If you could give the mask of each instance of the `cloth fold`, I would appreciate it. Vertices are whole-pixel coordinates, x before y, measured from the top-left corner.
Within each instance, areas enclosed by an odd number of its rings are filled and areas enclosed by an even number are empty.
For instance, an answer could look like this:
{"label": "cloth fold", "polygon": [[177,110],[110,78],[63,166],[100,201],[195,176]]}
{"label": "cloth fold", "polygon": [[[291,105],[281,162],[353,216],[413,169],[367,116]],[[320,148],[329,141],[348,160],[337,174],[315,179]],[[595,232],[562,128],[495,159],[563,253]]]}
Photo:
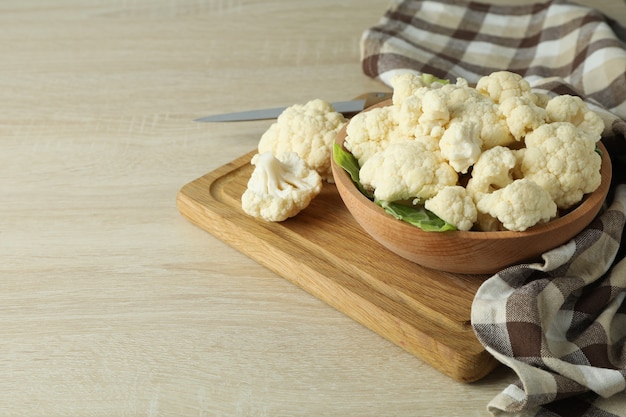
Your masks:
{"label": "cloth fold", "polygon": [[[608,398],[626,390],[626,260],[621,258],[620,247],[626,216],[626,185],[618,185],[610,207],[586,229],[568,243],[543,255],[543,263],[513,266],[500,272],[487,280],[479,289],[473,303],[471,321],[478,339],[494,357],[514,370],[520,380],[507,388],[488,405],[495,416],[503,411],[514,413],[525,411],[537,414],[577,404],[581,416],[612,415],[598,414],[599,408],[593,406],[593,401],[601,397]],[[615,400],[626,406],[626,396]],[[584,398],[570,399],[581,394]]]}
{"label": "cloth fold", "polygon": [[404,71],[430,74],[453,81],[459,76],[472,83],[494,71],[507,70],[523,75],[535,90],[552,94],[577,94],[604,118],[605,128],[602,139],[612,159],[614,169],[613,182],[606,209],[582,232],[568,243],[545,254],[541,263],[512,266],[487,279],[476,294],[472,308],[472,324],[477,337],[489,352],[516,372],[518,380],[506,388],[487,405],[493,415],[546,416],[626,416],[626,244],[622,244],[626,213],[626,84],[626,31],[616,22],[594,9],[563,0],[544,1],[508,6],[461,0],[398,0],[392,4],[378,24],[366,30],[361,39],[362,67],[365,74],[390,85],[393,76]]}

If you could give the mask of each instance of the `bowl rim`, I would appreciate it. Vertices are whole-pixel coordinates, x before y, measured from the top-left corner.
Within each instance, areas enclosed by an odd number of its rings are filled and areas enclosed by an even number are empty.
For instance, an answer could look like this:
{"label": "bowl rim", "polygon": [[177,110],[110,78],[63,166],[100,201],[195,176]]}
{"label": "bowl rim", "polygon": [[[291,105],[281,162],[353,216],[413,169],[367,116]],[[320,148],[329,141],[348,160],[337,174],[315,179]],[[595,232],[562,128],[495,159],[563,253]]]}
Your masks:
{"label": "bowl rim", "polygon": [[[602,206],[599,200],[603,203],[609,191],[612,179],[612,165],[610,155],[600,139],[597,144],[602,154],[602,161],[600,170],[601,176],[600,186],[594,191],[585,195],[576,207],[557,219],[531,227],[524,231],[461,231],[457,230],[442,232],[428,232],[410,224],[399,220],[398,226],[414,233],[421,233],[430,235],[434,233],[443,234],[453,237],[472,240],[499,239],[506,239],[523,237],[527,238],[549,232],[576,221],[585,215],[589,209],[597,205]],[[358,189],[347,172],[331,158],[331,164],[336,184],[340,182],[349,193],[368,208],[393,220],[398,220],[365,196]],[[349,120],[338,132],[334,142],[349,152],[344,145]],[[365,112],[377,107],[383,107],[391,105],[391,100],[387,100],[363,110]]]}

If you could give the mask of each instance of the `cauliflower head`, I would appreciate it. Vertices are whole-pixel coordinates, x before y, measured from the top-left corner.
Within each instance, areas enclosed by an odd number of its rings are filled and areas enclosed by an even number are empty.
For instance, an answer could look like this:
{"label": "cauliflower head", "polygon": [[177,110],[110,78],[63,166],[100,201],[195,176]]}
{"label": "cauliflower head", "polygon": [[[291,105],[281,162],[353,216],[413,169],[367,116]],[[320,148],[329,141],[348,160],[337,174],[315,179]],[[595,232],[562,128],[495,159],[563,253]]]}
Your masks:
{"label": "cauliflower head", "polygon": [[456,184],[458,180],[458,174],[441,156],[439,152],[428,151],[427,145],[419,141],[404,141],[391,144],[384,150],[376,154],[366,161],[360,169],[360,180],[363,186],[374,191],[374,197],[378,200],[391,202],[400,200],[419,199],[426,200],[436,195],[442,188]]}
{"label": "cauliflower head", "polygon": [[593,137],[595,137],[599,140],[604,130],[604,122],[598,114],[590,110],[584,101],[580,97],[568,95],[558,95],[549,100],[546,106],[546,110],[549,121],[554,122],[569,122]]}
{"label": "cauliflower head", "polygon": [[429,85],[424,80],[422,76],[411,72],[403,72],[391,78],[390,82],[393,89],[392,101],[394,105],[400,105],[407,99],[414,96],[418,90]]}
{"label": "cauliflower head", "polygon": [[461,107],[454,115],[454,118],[460,120],[469,120],[479,123],[479,136],[482,142],[482,149],[484,150],[492,148],[496,146],[507,146],[515,142],[515,139],[511,133],[504,116],[497,105],[489,98],[483,96],[479,98],[475,97],[465,102],[465,106]]}
{"label": "cauliflower head", "polygon": [[523,178],[514,181],[505,187],[484,196],[478,201],[476,205],[479,212],[487,214],[499,220],[507,230],[516,231],[523,231],[535,225],[546,222],[557,215],[557,206],[547,191],[529,178]]}
{"label": "cauliflower head", "polygon": [[477,220],[477,210],[474,201],[465,188],[457,185],[458,186],[448,186],[439,191],[436,195],[425,202],[425,208],[437,215],[441,219],[455,226],[458,230],[467,231],[471,229]]}
{"label": "cauliflower head", "polygon": [[513,137],[518,141],[522,141],[526,135],[545,123],[548,119],[546,110],[538,105],[528,96],[520,97],[514,96],[503,100],[500,104],[500,109],[504,116],[507,124]]}
{"label": "cauliflower head", "polygon": [[456,171],[463,174],[467,173],[469,169],[478,159],[481,154],[482,141],[479,136],[479,124],[472,121],[461,121],[457,122],[452,122],[446,130],[441,138],[439,143],[441,154]]}
{"label": "cauliflower head", "polygon": [[422,114],[422,100],[417,96],[412,96],[406,98],[401,104],[395,105],[396,109],[397,124],[398,132],[403,135],[409,137],[415,136],[416,132],[416,127],[419,123],[419,119]]}
{"label": "cauliflower head", "polygon": [[430,74],[413,72],[411,71],[404,71],[391,77],[390,83],[393,89],[393,94],[392,99],[393,105],[400,105],[408,98],[416,96],[419,96],[430,89],[435,89],[441,87],[449,82],[448,80],[440,79]]}
{"label": "cauliflower head", "polygon": [[512,97],[520,97],[525,95],[531,91],[530,84],[521,75],[507,71],[496,71],[487,76],[481,77],[477,83],[476,88],[477,91],[491,98],[496,103],[501,103],[506,99]]}
{"label": "cauliflower head", "polygon": [[294,104],[283,111],[276,120],[262,136],[258,144],[258,153],[272,152],[275,156],[287,152],[296,152],[307,164],[310,168],[315,169],[327,182],[333,182],[331,165],[332,145],[337,132],[342,128],[347,121],[341,113],[336,112],[330,103],[320,99],[316,99],[303,104]]}
{"label": "cauliflower head", "polygon": [[421,97],[421,114],[415,127],[415,136],[430,136],[440,138],[443,134],[446,126],[450,120],[450,113],[447,102],[448,98],[447,93],[441,88],[437,89],[428,89]]}
{"label": "cauliflower head", "polygon": [[501,146],[497,146],[483,152],[474,165],[472,171],[472,176],[467,185],[467,188],[477,201],[481,194],[486,194],[505,187],[513,182],[513,172],[517,165],[517,158],[513,151],[509,148]]}
{"label": "cauliflower head", "polygon": [[353,155],[358,161],[361,166],[370,158],[375,154],[383,150],[392,142],[407,138],[400,135],[397,129],[396,114],[395,107],[391,106],[373,108],[368,111],[359,113],[352,118],[346,129],[346,136],[344,145]]}
{"label": "cauliflower head", "polygon": [[479,136],[482,143],[482,148],[485,149],[500,145],[505,146],[515,141],[510,132],[503,115],[500,111],[498,106],[491,98],[480,93],[474,88],[470,87],[465,79],[458,79],[456,84],[449,84],[441,87],[441,93],[447,94],[447,104],[450,115],[450,126],[455,121],[464,121],[478,123],[479,127]]}
{"label": "cauliflower head", "polygon": [[312,199],[318,195],[322,188],[322,178],[315,170],[308,167],[305,161],[295,152],[282,153],[277,157],[269,152],[254,155],[251,162],[255,167],[248,181],[247,188],[241,197],[242,209],[249,215],[272,222],[282,221],[294,216],[309,205]]}
{"label": "cauliflower head", "polygon": [[467,102],[471,102],[471,106],[475,102],[484,100],[493,103],[493,101],[481,94],[474,88],[470,87],[466,80],[459,78],[456,84],[449,84],[445,85],[440,88],[440,93],[446,95],[447,103],[451,118],[460,117],[470,104]]}
{"label": "cauliflower head", "polygon": [[470,87],[451,84],[444,84],[435,82],[436,88],[430,87],[423,87],[415,91],[413,95],[405,97],[399,104],[394,103],[394,107],[398,110],[396,114],[400,133],[406,136],[412,137],[429,136],[439,139],[445,131],[448,124],[453,116],[452,112],[454,108],[451,103],[455,101],[462,104],[469,96],[463,92],[470,91],[474,91]]}
{"label": "cauliflower head", "polygon": [[526,149],[522,152],[520,169],[524,177],[531,179],[548,191],[560,209],[567,209],[581,201],[584,194],[593,192],[598,188],[601,182],[600,170],[602,158],[595,150],[596,140],[570,123],[566,122],[556,122],[541,126],[526,137]]}
{"label": "cauliflower head", "polygon": [[439,139],[444,132],[446,126],[450,120],[450,110],[448,106],[449,94],[447,87],[450,86],[441,83],[435,82],[438,87],[423,87],[416,90],[409,96],[403,97],[402,101],[394,102],[391,107],[395,110],[394,114],[401,134],[409,137],[430,136]]}

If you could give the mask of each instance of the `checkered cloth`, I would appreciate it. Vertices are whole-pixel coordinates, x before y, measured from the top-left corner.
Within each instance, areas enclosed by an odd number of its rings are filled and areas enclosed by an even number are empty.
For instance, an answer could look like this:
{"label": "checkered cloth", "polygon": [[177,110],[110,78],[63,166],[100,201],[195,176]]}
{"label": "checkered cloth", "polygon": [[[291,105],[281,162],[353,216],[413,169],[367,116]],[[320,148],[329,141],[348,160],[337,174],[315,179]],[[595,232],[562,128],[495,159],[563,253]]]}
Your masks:
{"label": "checkered cloth", "polygon": [[504,6],[458,0],[397,0],[377,25],[365,31],[362,38],[362,66],[365,73],[388,84],[394,75],[403,71],[432,74],[453,81],[459,76],[473,83],[493,71],[508,70],[522,74],[535,89],[552,94],[578,94],[604,118],[606,128],[603,137],[614,166],[613,184],[606,208],[590,226],[568,243],[545,254],[541,263],[512,266],[487,279],[476,294],[472,309],[472,322],[477,337],[489,352],[516,372],[519,379],[491,401],[487,408],[495,415],[576,416],[626,416],[626,259],[626,244],[620,247],[626,216],[626,71],[625,29],[594,9],[559,0],[512,6]]}
{"label": "checkered cloth", "polygon": [[[614,397],[609,404],[614,415],[626,415],[626,302],[626,260],[620,260],[620,242],[626,218],[626,184],[616,187],[614,198],[610,207],[586,229],[565,245],[544,254],[542,263],[514,266],[502,271],[487,280],[480,288],[475,297],[472,310],[472,325],[480,341],[493,356],[516,371],[520,380],[503,391],[489,406],[494,415],[499,409],[513,412],[534,410],[533,415],[551,415],[608,416],[609,407],[600,413],[599,399]],[[564,409],[577,410],[577,414],[566,413]]]}

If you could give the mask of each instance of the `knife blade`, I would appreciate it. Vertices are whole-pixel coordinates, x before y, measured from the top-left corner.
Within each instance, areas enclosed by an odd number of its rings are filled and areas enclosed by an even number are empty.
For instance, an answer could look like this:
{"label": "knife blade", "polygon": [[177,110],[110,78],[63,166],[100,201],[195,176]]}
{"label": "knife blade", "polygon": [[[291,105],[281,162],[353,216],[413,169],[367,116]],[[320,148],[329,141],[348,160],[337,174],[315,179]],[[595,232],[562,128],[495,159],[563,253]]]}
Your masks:
{"label": "knife blade", "polygon": [[[237,112],[218,114],[195,119],[196,122],[224,122],[247,121],[271,119],[277,118],[288,106],[280,107],[251,110]],[[392,93],[378,92],[371,92],[359,96],[352,100],[330,103],[337,112],[344,114],[344,116],[349,117],[369,107],[392,97]]]}

